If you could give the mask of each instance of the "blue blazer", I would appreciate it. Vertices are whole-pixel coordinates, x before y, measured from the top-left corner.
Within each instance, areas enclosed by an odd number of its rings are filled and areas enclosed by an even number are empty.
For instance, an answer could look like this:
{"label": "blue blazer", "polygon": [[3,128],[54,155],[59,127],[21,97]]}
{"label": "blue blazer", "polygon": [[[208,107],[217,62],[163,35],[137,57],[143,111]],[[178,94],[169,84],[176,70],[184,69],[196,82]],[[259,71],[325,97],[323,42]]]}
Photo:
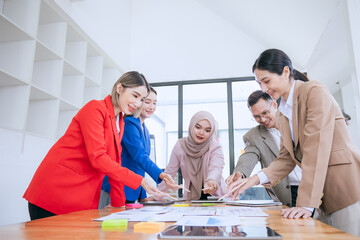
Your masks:
{"label": "blue blazer", "polygon": [[[155,182],[159,184],[163,180],[158,177],[163,171],[149,158],[150,154],[150,138],[148,130],[143,122],[144,132],[142,131],[140,119],[129,116],[124,119],[125,124],[123,138],[121,143],[122,147],[122,151],[121,158],[122,166],[127,168],[135,173],[140,175],[144,177],[146,172],[153,178]],[[146,192],[141,186],[135,190],[128,187],[124,186],[124,190],[126,198],[126,200],[133,201],[140,199],[146,198]]]}

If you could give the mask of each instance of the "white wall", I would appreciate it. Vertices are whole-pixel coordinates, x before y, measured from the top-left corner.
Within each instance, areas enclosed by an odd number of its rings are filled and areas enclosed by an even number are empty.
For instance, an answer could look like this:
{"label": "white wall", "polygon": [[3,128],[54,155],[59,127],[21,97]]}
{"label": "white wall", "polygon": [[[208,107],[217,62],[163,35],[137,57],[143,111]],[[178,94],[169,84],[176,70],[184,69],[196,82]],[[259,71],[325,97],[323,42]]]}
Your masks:
{"label": "white wall", "polygon": [[[357,115],[356,104],[354,99],[358,91],[356,87],[354,87],[352,77],[353,79],[354,65],[353,50],[351,42],[351,36],[347,9],[345,1],[341,1],[333,13],[322,35],[307,64],[307,69],[308,75],[311,80],[317,80],[325,83],[333,94],[338,91],[340,86],[343,98],[344,111],[352,117],[350,128],[351,132],[351,136],[357,146],[360,147],[360,134]],[[337,98],[338,102],[341,99]]]}
{"label": "white wall", "polygon": [[[352,72],[352,85],[354,96],[353,101],[355,105],[356,115],[354,113],[357,119],[356,123],[359,127],[360,125],[360,68],[360,2],[357,0],[347,0],[347,9],[349,17],[349,21],[350,29],[351,36],[352,56],[354,60]],[[359,132],[359,129],[356,131]]]}
{"label": "white wall", "polygon": [[22,197],[32,178],[32,177],[41,161],[54,142],[55,141],[26,134],[0,128],[0,163],[1,167],[0,172],[0,189],[1,193],[0,204],[0,225],[4,225],[31,220],[30,219],[28,214],[27,203]]}
{"label": "white wall", "polygon": [[257,56],[265,48],[259,42],[245,34],[238,29],[203,6],[192,0],[176,1],[157,0],[153,1],[133,1],[131,53],[130,68],[143,72],[150,82],[181,80],[206,79],[245,76],[252,75],[251,68]]}

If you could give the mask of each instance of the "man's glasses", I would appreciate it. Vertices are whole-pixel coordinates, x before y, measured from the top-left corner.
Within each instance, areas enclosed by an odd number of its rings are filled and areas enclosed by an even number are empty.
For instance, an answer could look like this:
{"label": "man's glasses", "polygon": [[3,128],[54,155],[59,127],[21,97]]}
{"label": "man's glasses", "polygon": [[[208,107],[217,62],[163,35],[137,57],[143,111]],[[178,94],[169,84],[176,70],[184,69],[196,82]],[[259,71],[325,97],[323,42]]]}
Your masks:
{"label": "man's glasses", "polygon": [[261,118],[269,118],[270,116],[272,105],[271,103],[270,105],[270,109],[266,110],[264,110],[261,114],[257,115],[253,115],[254,119],[258,122],[262,121],[261,120]]}

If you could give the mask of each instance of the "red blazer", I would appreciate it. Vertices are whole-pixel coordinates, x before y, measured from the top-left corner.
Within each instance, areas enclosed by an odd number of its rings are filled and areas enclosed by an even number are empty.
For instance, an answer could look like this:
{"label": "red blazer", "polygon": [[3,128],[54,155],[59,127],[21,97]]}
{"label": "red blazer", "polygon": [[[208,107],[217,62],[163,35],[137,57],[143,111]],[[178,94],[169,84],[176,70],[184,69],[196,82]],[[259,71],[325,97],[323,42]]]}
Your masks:
{"label": "red blazer", "polygon": [[118,132],[116,125],[114,109],[109,95],[103,100],[98,101],[96,100],[91,101],[80,110],[73,119],[66,132],[54,145],[50,150],[38,168],[30,184],[23,197],[31,203],[51,212],[55,214],[60,214],[89,209],[98,209],[101,187],[104,175],[108,175],[111,188],[111,202],[112,206],[117,207],[124,205],[125,201],[124,188],[123,184],[135,189],[139,187],[142,180],[142,177],[121,166],[121,141],[123,133],[124,124],[122,114],[119,122],[120,128],[120,135]]}

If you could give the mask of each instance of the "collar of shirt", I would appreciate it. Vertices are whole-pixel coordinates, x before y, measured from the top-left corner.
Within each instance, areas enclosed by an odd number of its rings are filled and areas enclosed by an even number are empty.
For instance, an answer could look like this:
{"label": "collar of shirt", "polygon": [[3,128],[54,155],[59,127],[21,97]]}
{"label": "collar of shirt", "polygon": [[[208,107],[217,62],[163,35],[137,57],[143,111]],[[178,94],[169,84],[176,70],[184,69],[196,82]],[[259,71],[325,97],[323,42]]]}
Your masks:
{"label": "collar of shirt", "polygon": [[293,121],[292,120],[292,112],[293,100],[294,88],[296,80],[294,80],[293,84],[290,91],[289,95],[286,102],[285,101],[282,97],[281,100],[278,110],[282,113],[289,119],[289,122]]}
{"label": "collar of shirt", "polygon": [[123,114],[120,112],[116,117],[115,119],[118,132],[119,135],[120,132],[119,119],[120,119],[119,114]]}
{"label": "collar of shirt", "polygon": [[269,132],[273,139],[276,144],[277,148],[280,149],[280,139],[281,135],[279,131],[275,128],[267,128],[268,132]]}

